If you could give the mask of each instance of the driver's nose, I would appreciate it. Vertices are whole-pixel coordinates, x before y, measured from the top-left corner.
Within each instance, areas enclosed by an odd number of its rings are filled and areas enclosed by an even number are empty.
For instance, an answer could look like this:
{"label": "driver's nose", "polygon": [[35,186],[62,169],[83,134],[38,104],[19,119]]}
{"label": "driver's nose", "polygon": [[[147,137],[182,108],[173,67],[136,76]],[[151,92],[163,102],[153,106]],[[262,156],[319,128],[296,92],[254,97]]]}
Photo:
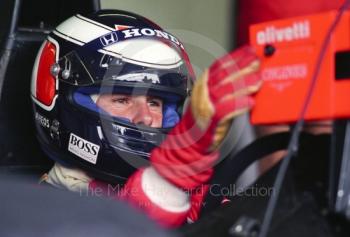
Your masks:
{"label": "driver's nose", "polygon": [[153,122],[152,114],[151,113],[146,100],[142,101],[137,101],[135,104],[135,114],[133,118],[132,117],[132,122],[135,124],[140,124],[148,126],[151,126]]}

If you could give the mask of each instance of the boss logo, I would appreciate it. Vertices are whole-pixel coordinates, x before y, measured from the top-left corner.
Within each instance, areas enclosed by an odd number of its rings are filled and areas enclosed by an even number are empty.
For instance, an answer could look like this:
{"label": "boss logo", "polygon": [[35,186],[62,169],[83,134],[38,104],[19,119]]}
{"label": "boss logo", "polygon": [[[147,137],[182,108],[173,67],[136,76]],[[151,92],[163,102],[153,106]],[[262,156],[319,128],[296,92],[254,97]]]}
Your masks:
{"label": "boss logo", "polygon": [[68,148],[69,151],[83,159],[91,163],[96,164],[97,160],[98,153],[100,148],[101,147],[84,139],[72,133],[71,132],[70,136]]}

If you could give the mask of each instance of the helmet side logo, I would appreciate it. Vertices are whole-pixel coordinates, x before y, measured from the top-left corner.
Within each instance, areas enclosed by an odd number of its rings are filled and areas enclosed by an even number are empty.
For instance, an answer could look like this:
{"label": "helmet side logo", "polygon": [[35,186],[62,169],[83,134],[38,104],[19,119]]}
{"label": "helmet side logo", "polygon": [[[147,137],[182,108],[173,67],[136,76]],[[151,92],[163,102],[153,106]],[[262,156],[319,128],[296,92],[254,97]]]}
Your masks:
{"label": "helmet side logo", "polygon": [[70,135],[69,141],[68,150],[79,157],[91,163],[96,164],[97,160],[98,153],[100,148],[101,147],[84,139],[72,133]]}
{"label": "helmet side logo", "polygon": [[40,124],[42,127],[49,128],[50,128],[50,120],[46,117],[37,112],[35,112],[35,119],[39,125]]}
{"label": "helmet side logo", "polygon": [[115,32],[111,32],[111,33],[105,35],[101,37],[100,36],[100,41],[103,46],[105,47],[107,46],[115,43],[118,42],[118,37],[116,33]]}

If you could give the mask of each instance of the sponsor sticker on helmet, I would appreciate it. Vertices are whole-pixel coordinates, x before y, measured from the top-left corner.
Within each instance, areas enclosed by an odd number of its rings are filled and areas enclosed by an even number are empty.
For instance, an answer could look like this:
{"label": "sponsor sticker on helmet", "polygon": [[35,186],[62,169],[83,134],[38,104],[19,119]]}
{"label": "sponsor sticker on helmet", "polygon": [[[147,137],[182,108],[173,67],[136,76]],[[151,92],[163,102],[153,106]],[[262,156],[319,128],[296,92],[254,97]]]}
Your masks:
{"label": "sponsor sticker on helmet", "polygon": [[91,163],[96,164],[97,160],[98,153],[100,148],[100,146],[90,142],[72,133],[71,132],[70,136],[68,148],[69,151],[83,159]]}
{"label": "sponsor sticker on helmet", "polygon": [[124,37],[124,39],[133,38],[142,36],[155,37],[161,38],[167,40],[169,40],[177,45],[183,49],[184,49],[184,47],[182,43],[174,36],[167,32],[159,30],[147,28],[131,28],[133,29],[129,29],[121,31],[123,33]]}
{"label": "sponsor sticker on helmet", "polygon": [[147,82],[155,84],[159,84],[160,82],[159,76],[155,74],[145,73],[130,73],[125,75],[119,76],[114,76],[113,74],[112,79],[115,80],[125,81],[138,82],[142,82],[147,83]]}
{"label": "sponsor sticker on helmet", "polygon": [[105,35],[101,37],[100,38],[101,43],[103,46],[107,46],[115,43],[118,42],[118,37],[116,33],[115,32],[111,32],[111,33]]}
{"label": "sponsor sticker on helmet", "polygon": [[123,30],[118,30],[110,32],[100,37],[95,40],[93,40],[88,43],[90,46],[96,44],[96,40],[100,41],[100,43],[104,47],[126,40],[136,38],[143,37],[156,38],[169,41],[175,44],[181,48],[181,49],[185,49],[183,45],[176,37],[165,31],[148,28],[127,28]]}
{"label": "sponsor sticker on helmet", "polygon": [[35,114],[35,119],[37,122],[38,123],[43,127],[48,128],[50,127],[50,123],[49,119],[42,115],[37,112]]}

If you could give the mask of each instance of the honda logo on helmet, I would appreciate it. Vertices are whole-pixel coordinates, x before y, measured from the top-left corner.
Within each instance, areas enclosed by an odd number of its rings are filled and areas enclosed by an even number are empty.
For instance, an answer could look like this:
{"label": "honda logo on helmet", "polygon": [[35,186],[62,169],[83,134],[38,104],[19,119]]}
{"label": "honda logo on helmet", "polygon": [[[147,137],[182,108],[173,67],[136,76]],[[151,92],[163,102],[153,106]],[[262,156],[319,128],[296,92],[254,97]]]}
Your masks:
{"label": "honda logo on helmet", "polygon": [[101,43],[104,47],[115,43],[118,42],[118,37],[116,33],[114,32],[112,32],[108,34],[101,37],[100,38]]}
{"label": "honda logo on helmet", "polygon": [[162,38],[168,40],[169,40],[177,45],[183,49],[184,49],[184,46],[183,45],[177,38],[170,34],[164,31],[154,29],[146,28],[138,29],[140,28],[135,28],[131,29],[123,30],[122,32],[124,35],[124,39],[126,39],[136,37],[145,36]]}

